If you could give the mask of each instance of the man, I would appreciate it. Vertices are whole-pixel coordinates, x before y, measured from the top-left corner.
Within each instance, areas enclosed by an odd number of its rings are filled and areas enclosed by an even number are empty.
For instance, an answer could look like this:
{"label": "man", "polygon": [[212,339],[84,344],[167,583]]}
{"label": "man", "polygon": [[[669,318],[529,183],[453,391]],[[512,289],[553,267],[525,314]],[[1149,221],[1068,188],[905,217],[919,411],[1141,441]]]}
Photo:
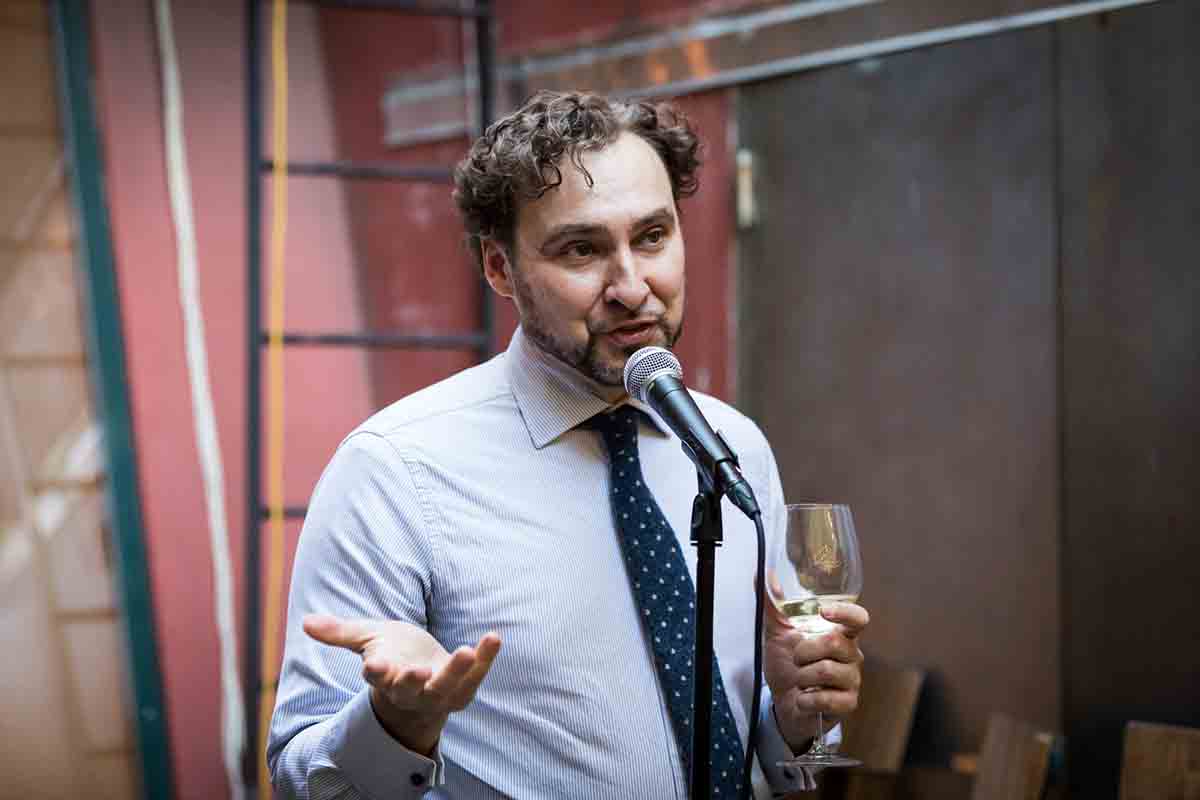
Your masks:
{"label": "man", "polygon": [[[696,189],[697,137],[669,108],[612,102],[594,95],[543,93],[487,130],[456,171],[456,198],[490,287],[516,304],[521,324],[505,354],[402,400],[368,420],[342,443],[314,493],[295,560],[284,663],[267,753],[277,789],[293,797],[609,798],[687,798],[694,555],[687,541],[696,473],[671,432],[625,395],[621,377],[627,357],[644,345],[672,347],[682,330],[685,286],[684,251],[678,200]],[[806,641],[769,605],[758,758],[773,791],[811,788],[811,775],[776,764],[807,747],[820,711],[836,720],[856,707],[862,657],[855,640],[868,621],[865,609],[842,603],[824,613],[839,626],[825,637]],[[713,796],[736,795],[752,693],[755,537],[752,524],[727,504],[725,542],[716,564]],[[701,409],[732,443],[763,507],[768,535],[779,536],[783,498],[773,454],[754,423],[715,399],[697,394]]]}

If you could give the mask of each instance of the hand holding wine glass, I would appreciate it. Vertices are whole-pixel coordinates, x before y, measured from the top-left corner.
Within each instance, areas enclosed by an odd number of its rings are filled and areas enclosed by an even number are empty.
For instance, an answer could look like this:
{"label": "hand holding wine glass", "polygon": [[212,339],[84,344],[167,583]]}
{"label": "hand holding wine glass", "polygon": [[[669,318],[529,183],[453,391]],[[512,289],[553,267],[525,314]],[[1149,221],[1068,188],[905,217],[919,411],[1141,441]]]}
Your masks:
{"label": "hand holding wine glass", "polygon": [[767,662],[775,667],[768,674],[779,715],[783,698],[784,721],[815,719],[812,748],[783,766],[854,766],[862,763],[827,749],[824,739],[824,712],[842,716],[856,707],[862,655],[854,639],[867,623],[866,611],[855,604],[862,587],[862,566],[852,517],[848,506],[828,504],[787,505],[787,531],[768,554],[768,592],[774,608],[768,608],[768,647],[776,656]]}

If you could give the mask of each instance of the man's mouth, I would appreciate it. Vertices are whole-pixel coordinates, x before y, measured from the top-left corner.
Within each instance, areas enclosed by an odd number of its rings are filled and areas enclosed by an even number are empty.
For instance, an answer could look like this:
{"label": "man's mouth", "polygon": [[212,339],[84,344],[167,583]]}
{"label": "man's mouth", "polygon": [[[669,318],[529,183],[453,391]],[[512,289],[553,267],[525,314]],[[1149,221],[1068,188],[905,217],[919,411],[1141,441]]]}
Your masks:
{"label": "man's mouth", "polygon": [[646,320],[627,323],[616,327],[604,334],[619,347],[624,348],[646,344],[650,342],[658,328],[657,320]]}

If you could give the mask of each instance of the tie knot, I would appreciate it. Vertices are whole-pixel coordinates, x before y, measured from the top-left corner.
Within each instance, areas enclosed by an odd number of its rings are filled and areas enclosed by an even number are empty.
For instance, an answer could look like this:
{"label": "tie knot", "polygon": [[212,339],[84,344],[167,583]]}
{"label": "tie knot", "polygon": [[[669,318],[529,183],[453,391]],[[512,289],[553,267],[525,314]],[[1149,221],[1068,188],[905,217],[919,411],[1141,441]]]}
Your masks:
{"label": "tie knot", "polygon": [[595,415],[584,423],[584,427],[600,432],[610,449],[622,440],[636,441],[640,411],[629,404],[620,407],[614,411]]}

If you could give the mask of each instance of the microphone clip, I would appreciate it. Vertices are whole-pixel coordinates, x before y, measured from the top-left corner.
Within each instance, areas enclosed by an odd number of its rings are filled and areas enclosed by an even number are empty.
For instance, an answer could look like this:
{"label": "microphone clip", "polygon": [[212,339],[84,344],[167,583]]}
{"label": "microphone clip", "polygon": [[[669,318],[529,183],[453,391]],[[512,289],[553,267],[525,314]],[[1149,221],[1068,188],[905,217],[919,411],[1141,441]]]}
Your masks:
{"label": "microphone clip", "polygon": [[684,452],[696,465],[700,484],[702,491],[718,497],[725,496],[750,519],[760,512],[752,490],[740,471],[739,459],[728,442],[720,431],[714,431],[716,437],[722,445],[722,453],[720,459],[714,459],[705,449],[693,447],[686,438],[681,437],[681,446]]}
{"label": "microphone clip", "polygon": [[740,472],[740,465],[739,458],[720,430],[714,430],[715,435],[724,446],[724,450],[727,456],[719,461],[713,461],[704,451],[692,447],[687,438],[681,438],[680,443],[682,451],[696,466],[703,490],[719,495],[723,494],[726,487],[717,484],[717,470],[720,465],[732,463],[732,466]]}

